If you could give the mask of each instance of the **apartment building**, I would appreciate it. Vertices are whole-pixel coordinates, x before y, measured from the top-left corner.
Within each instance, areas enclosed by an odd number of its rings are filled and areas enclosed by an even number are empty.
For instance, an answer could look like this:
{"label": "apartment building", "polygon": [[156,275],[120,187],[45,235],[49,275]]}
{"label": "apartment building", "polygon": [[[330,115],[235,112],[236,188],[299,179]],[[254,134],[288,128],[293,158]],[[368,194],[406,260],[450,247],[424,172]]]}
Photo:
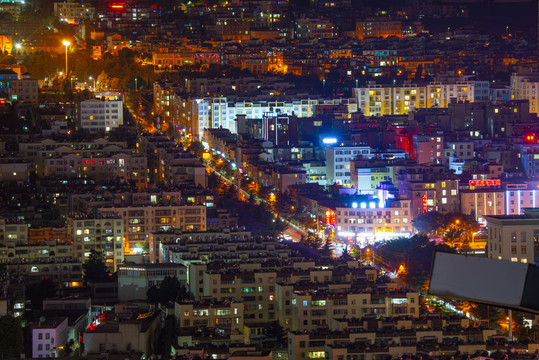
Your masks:
{"label": "apartment building", "polygon": [[38,92],[39,88],[37,79],[33,79],[28,75],[22,75],[19,79],[13,80],[10,83],[11,86],[10,91],[11,101],[30,103],[37,104],[39,99]]}
{"label": "apartment building", "polygon": [[[244,323],[250,326],[279,320],[286,329],[312,329],[323,324],[328,324],[333,317],[341,317],[345,314],[364,313],[389,314],[397,313],[418,316],[417,293],[400,293],[395,283],[376,283],[377,270],[368,268],[360,268],[358,262],[340,263],[329,263],[269,261],[265,263],[241,263],[237,266],[224,269],[220,263],[210,264],[203,272],[203,279],[200,284],[190,282],[191,287],[203,287],[203,296],[210,296],[218,300],[237,299],[244,304]],[[336,305],[342,312],[333,312],[332,300],[338,294],[350,297],[350,302]],[[390,298],[404,298],[408,300],[399,300],[398,309],[395,305],[396,299],[392,304]],[[314,298],[318,295],[329,294],[323,299]],[[369,300],[365,303],[358,298]],[[356,310],[363,307],[368,310]],[[189,270],[196,271],[196,266]]]}
{"label": "apartment building", "polygon": [[28,244],[28,224],[25,223],[19,220],[14,219],[0,218],[0,244],[4,246],[11,246],[23,244]]}
{"label": "apartment building", "polygon": [[67,344],[68,332],[68,317],[58,317],[56,318],[49,318],[39,322],[38,324],[30,324],[32,336],[32,358],[40,358],[59,357],[62,349]]}
{"label": "apartment building", "polygon": [[107,157],[86,157],[75,154],[69,154],[59,157],[43,159],[43,176],[59,176],[73,178],[92,178],[99,182],[106,182],[116,180],[127,183],[133,183],[139,189],[143,189],[147,188],[149,181],[148,161],[146,156],[140,156],[127,152],[119,152],[115,154]]}
{"label": "apartment building", "polygon": [[539,213],[537,209],[524,209],[524,214],[520,215],[499,215],[485,216],[488,223],[488,242],[487,251],[488,257],[503,260],[509,260],[514,262],[518,262],[536,264],[539,252],[537,241],[539,234]]}
{"label": "apartment building", "polygon": [[417,292],[399,291],[401,290],[387,291],[378,290],[376,294],[368,290],[347,289],[331,291],[320,290],[316,292],[296,290],[291,296],[292,312],[292,330],[314,330],[318,327],[330,324],[333,318],[364,316],[368,314],[387,317],[405,315],[415,317],[419,317],[419,297]]}
{"label": "apartment building", "polygon": [[242,338],[242,334],[244,330],[244,307],[242,303],[234,300],[230,301],[214,301],[202,300],[197,302],[191,302],[175,303],[175,314],[182,333],[179,335],[178,344],[186,346],[192,346],[195,341],[193,341],[196,336],[196,329],[205,328],[219,328],[230,336],[232,334],[237,335],[238,340]]}
{"label": "apartment building", "polygon": [[34,245],[40,244],[44,242],[52,241],[56,243],[64,244],[68,242],[69,240],[67,233],[67,227],[43,227],[39,228],[28,228],[28,243]]}
{"label": "apartment building", "polygon": [[66,22],[71,24],[75,23],[79,23],[84,20],[93,20],[95,15],[95,8],[88,3],[80,2],[72,0],[65,0],[62,2],[54,2],[54,15],[58,21]]}
{"label": "apartment building", "polygon": [[16,72],[10,69],[2,69],[0,72],[0,91],[3,95],[3,99],[12,102],[19,102],[38,103],[38,83],[36,79],[32,79],[29,75],[23,75],[19,76]]}
{"label": "apartment building", "polygon": [[[61,253],[55,256],[52,250],[47,254],[39,251],[48,250],[50,251],[51,247],[47,248],[39,247],[38,248],[21,246],[23,247],[7,248],[0,248],[0,252],[2,252],[2,263],[6,264],[7,270],[11,273],[26,277],[26,284],[36,284],[45,279],[51,280],[59,288],[77,288],[82,287],[83,270],[80,259],[72,256],[73,252],[72,245],[70,249],[58,248],[56,250],[70,250],[69,254]],[[35,257],[30,261],[23,261],[26,255]],[[6,255],[4,255],[4,250],[8,256],[11,252],[16,256],[10,257],[6,260]]]}
{"label": "apartment building", "polygon": [[146,264],[124,265],[118,266],[118,300],[121,301],[141,300],[145,301],[147,298],[147,291],[153,286],[159,287],[165,277],[177,278],[182,286],[187,286],[187,268],[180,264],[165,263],[167,264]]}
{"label": "apartment building", "polygon": [[447,108],[450,103],[455,102],[474,102],[474,85],[470,82],[458,82],[453,84],[433,83],[424,86],[415,84],[406,84],[399,86],[370,85],[364,88],[358,88],[354,89],[360,110],[367,116],[400,115],[405,115],[417,109],[430,108]]}
{"label": "apartment building", "polygon": [[73,245],[71,242],[63,243],[59,243],[55,241],[43,241],[43,242],[31,244],[13,244],[0,245],[0,262],[4,263],[15,262],[45,262],[48,260],[57,261],[67,260],[74,257],[73,250]]}
{"label": "apartment building", "polygon": [[272,176],[273,180],[272,182],[275,188],[281,193],[289,191],[291,186],[298,185],[306,183],[306,170],[303,169],[303,167],[272,167]]}
{"label": "apartment building", "polygon": [[442,166],[426,168],[410,168],[398,176],[398,186],[399,194],[411,200],[411,210],[412,218],[418,215],[431,211],[438,211],[444,213],[448,213],[457,212],[460,208],[459,185],[459,178],[451,174],[446,173]]}
{"label": "apartment building", "polygon": [[514,148],[518,155],[521,160],[524,170],[527,176],[532,177],[539,177],[539,143],[524,143],[522,144],[515,144]]}
{"label": "apartment building", "polygon": [[92,141],[70,142],[59,142],[48,138],[35,142],[19,142],[19,152],[25,158],[35,162],[39,159],[50,157],[57,157],[75,153],[87,158],[98,156],[109,156],[119,151],[124,152],[128,151],[128,147],[126,142],[118,141],[119,142],[110,141],[104,138],[99,138]]}
{"label": "apartment building", "polygon": [[369,18],[362,21],[356,22],[356,35],[357,39],[362,40],[369,37],[383,37],[383,38],[391,36],[399,37],[403,36],[402,24],[400,20],[394,20],[387,18]]}
{"label": "apartment building", "polygon": [[277,277],[277,271],[266,269],[248,270],[240,272],[232,270],[229,273],[211,270],[204,273],[204,296],[210,296],[222,301],[231,298],[237,298],[242,301],[244,308],[244,322],[263,322],[265,323],[278,320],[276,312],[275,299],[275,284]]}
{"label": "apartment building", "polygon": [[278,320],[275,293],[275,288],[277,280],[285,282],[296,282],[302,277],[311,278],[308,270],[316,268],[316,263],[308,261],[300,261],[300,257],[283,260],[269,254],[265,259],[242,260],[235,263],[227,262],[230,266],[224,268],[222,260],[206,263],[192,263],[189,267],[189,282],[190,290],[197,300],[210,296],[218,300],[237,299],[244,303],[244,313],[245,323],[264,323]]}
{"label": "apartment building", "polygon": [[376,194],[378,189],[382,183],[391,183],[396,185],[398,182],[397,174],[401,172],[405,168],[412,163],[406,160],[387,160],[373,158],[375,159],[355,159],[351,160],[351,185],[355,188],[362,194]]}
{"label": "apartment building", "polygon": [[[13,18],[16,21],[18,21],[24,8],[24,3],[8,2],[2,2],[0,5],[0,13],[6,14]],[[7,51],[11,54],[12,44],[7,47],[1,46],[4,45],[2,40],[0,40],[0,47],[1,51]]]}
{"label": "apartment building", "polygon": [[147,309],[141,310],[128,308],[119,313],[111,312],[105,313],[100,317],[100,321],[92,323],[82,336],[82,341],[85,347],[85,352],[90,355],[95,354],[102,354],[106,352],[113,352],[130,353],[130,352],[141,353],[145,357],[151,356],[153,352],[153,345],[159,335],[161,327],[163,323],[163,313],[159,311],[153,312],[148,312]]}
{"label": "apartment building", "polygon": [[505,212],[501,215],[522,215],[527,208],[535,208],[539,202],[539,181],[525,181],[523,182],[506,182],[503,186],[505,190]]}
{"label": "apartment building", "polygon": [[505,215],[506,192],[501,189],[492,188],[489,186],[487,187],[478,187],[471,190],[466,189],[460,191],[460,197],[461,211],[462,213],[474,216],[477,221],[481,224],[486,224],[486,216],[491,215]]}
{"label": "apartment building", "polygon": [[104,101],[96,99],[87,100],[81,101],[79,105],[79,111],[78,126],[83,129],[86,129],[92,132],[101,132],[105,131],[107,132],[122,125],[123,125],[123,104],[121,100],[110,100]]}
{"label": "apartment building", "polygon": [[476,220],[481,224],[487,224],[486,216],[491,215],[523,215],[527,208],[535,208],[539,202],[539,182],[534,180],[516,181],[508,181],[502,182],[498,177],[488,178],[484,177],[480,179],[470,179],[467,186],[463,186],[460,192],[461,198],[461,212],[475,216]]}
{"label": "apartment building", "polygon": [[120,216],[122,220],[123,231],[122,236],[125,236],[125,250],[126,254],[134,254],[142,252],[151,232],[166,231],[170,229],[206,231],[206,206],[202,205],[169,205],[151,204],[153,205],[135,206],[137,205],[125,206],[100,207],[99,212],[107,217],[111,217]]}
{"label": "apartment building", "polygon": [[[273,257],[287,259],[290,252],[287,246],[272,239],[261,237],[253,237],[250,232],[242,231],[232,231],[226,229],[222,231],[192,232],[173,231],[150,233],[149,241],[150,249],[154,249],[153,254],[158,254],[158,260],[162,263],[175,263],[187,266],[193,263],[206,263],[210,261],[225,260],[229,261],[250,260],[257,259],[261,260]],[[152,255],[152,250],[150,250],[150,260],[155,261]]]}
{"label": "apartment building", "polygon": [[[220,128],[227,129],[234,133],[238,132],[237,115],[243,115],[248,119],[262,119],[265,113],[278,113],[282,116],[290,116],[294,115],[301,119],[315,116],[315,106],[320,105],[337,105],[344,104],[349,113],[357,112],[357,99],[329,99],[321,100],[308,98],[304,99],[288,99],[281,101],[266,99],[251,101],[230,99],[225,96],[215,97],[188,97],[182,90],[193,86],[188,80],[185,85],[170,83],[154,83],[154,104],[157,109],[156,113],[170,120],[174,124],[197,137],[202,137],[205,128]],[[277,87],[288,86],[288,82],[283,84],[276,84]],[[243,85],[229,84],[233,89]],[[197,84],[201,89],[211,85]],[[223,87],[229,85],[223,83]]]}
{"label": "apartment building", "polygon": [[337,30],[331,21],[327,19],[302,18],[297,20],[296,25],[296,30],[295,34],[297,38],[301,39],[305,38],[310,39],[330,39],[338,36]]}
{"label": "apartment building", "polygon": [[529,100],[529,113],[539,114],[539,73],[527,73],[517,74],[518,73],[513,74],[510,79],[510,94],[511,100]]}
{"label": "apartment building", "polygon": [[92,250],[102,254],[105,263],[111,270],[116,271],[118,265],[123,263],[125,254],[124,247],[124,225],[121,217],[117,214],[108,213],[105,215],[92,215],[72,217],[68,217],[68,236],[72,239],[74,246],[74,255],[82,260],[83,263],[87,261]]}
{"label": "apartment building", "polygon": [[443,145],[445,146],[443,160],[445,165],[449,164],[451,158],[456,159],[465,160],[471,160],[475,158],[475,145],[473,141],[448,141]]}
{"label": "apartment building", "polygon": [[[343,324],[345,329],[327,329],[321,328],[306,332],[302,331],[293,331],[288,333],[288,343],[289,357],[296,359],[359,359],[372,360],[388,357],[419,356],[427,351],[434,356],[440,356],[458,351],[465,353],[474,353],[480,351],[503,349],[506,345],[504,339],[500,341],[495,329],[473,327],[464,319],[457,318],[451,319],[441,317],[437,314],[433,314],[430,318],[412,319],[405,317],[385,317],[383,326],[381,320],[368,316],[341,320],[334,320],[335,324]],[[384,329],[382,336],[380,329]]]}
{"label": "apartment building", "polygon": [[[205,98],[191,99],[189,108],[192,118],[187,118],[187,122],[193,124],[193,133],[198,136],[202,135],[204,128],[217,128],[221,127],[229,130],[233,133],[237,133],[237,124],[236,119],[237,115],[245,115],[247,119],[262,119],[265,113],[270,113],[274,112],[279,113],[283,116],[289,116],[294,115],[299,118],[304,117],[312,117],[314,113],[314,108],[320,101],[311,99],[280,101],[230,101],[225,97],[218,98]],[[342,100],[338,99],[334,101],[338,103]]]}
{"label": "apartment building", "polygon": [[417,134],[413,135],[413,146],[412,159],[416,160],[418,164],[443,164],[444,158],[444,137],[441,132],[431,134]]}
{"label": "apartment building", "polygon": [[338,184],[341,185],[351,184],[351,160],[356,158],[369,159],[373,157],[373,150],[368,146],[337,146],[333,147],[329,146],[325,148],[327,179],[326,181],[328,185]]}
{"label": "apartment building", "polygon": [[386,240],[402,236],[409,236],[412,231],[412,221],[411,200],[402,199],[400,200],[393,200],[385,202],[381,199],[371,198],[358,199],[357,201],[353,200],[345,207],[336,207],[336,224],[337,236],[344,239],[350,239],[362,245],[371,244],[377,241]]}
{"label": "apartment building", "polygon": [[19,186],[24,186],[30,182],[30,174],[31,164],[26,160],[9,158],[0,160],[0,181],[5,184],[15,184]]}

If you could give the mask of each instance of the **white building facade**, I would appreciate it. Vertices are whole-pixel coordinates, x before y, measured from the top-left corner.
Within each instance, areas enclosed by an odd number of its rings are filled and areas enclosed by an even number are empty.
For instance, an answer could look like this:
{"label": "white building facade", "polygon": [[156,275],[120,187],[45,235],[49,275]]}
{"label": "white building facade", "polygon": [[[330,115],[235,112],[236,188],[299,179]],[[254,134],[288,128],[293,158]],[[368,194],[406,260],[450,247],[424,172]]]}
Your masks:
{"label": "white building facade", "polygon": [[411,201],[407,200],[392,201],[387,208],[377,199],[353,202],[350,207],[336,207],[336,224],[337,236],[343,239],[348,239],[356,242],[361,245],[371,244],[379,241],[392,239],[403,236],[410,236],[412,232]]}
{"label": "white building facade", "polygon": [[373,158],[372,149],[368,146],[354,146],[350,147],[326,147],[326,173],[327,171],[326,181],[327,185],[339,184],[340,185],[347,185],[351,184],[351,160],[359,156],[368,159]]}
{"label": "white building facade", "polygon": [[66,344],[68,328],[68,318],[55,318],[47,319],[32,329],[32,358],[43,358],[58,357],[60,352],[60,347],[62,347]]}
{"label": "white building facade", "polygon": [[123,105],[121,100],[114,100],[104,101],[96,99],[91,99],[89,100],[81,101],[80,104],[79,114],[80,118],[80,126],[82,129],[86,129],[93,132],[109,131],[122,125],[123,125]]}

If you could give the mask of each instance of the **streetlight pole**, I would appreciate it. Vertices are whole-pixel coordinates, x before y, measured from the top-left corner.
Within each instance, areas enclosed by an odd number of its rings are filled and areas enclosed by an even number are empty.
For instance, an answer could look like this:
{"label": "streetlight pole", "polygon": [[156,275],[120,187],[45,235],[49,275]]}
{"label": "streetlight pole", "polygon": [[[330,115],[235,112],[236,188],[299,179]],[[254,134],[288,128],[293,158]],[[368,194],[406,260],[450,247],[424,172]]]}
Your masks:
{"label": "streetlight pole", "polygon": [[134,80],[135,80],[135,91],[139,90],[138,89],[137,78],[136,76]]}
{"label": "streetlight pole", "polygon": [[68,75],[68,46],[70,45],[70,41],[66,40],[65,39],[62,43],[65,47],[65,60],[66,66],[65,64],[66,78]]}
{"label": "streetlight pole", "polygon": [[242,177],[243,170],[242,168],[238,168],[237,177],[238,195],[238,200],[241,201],[241,175]]}

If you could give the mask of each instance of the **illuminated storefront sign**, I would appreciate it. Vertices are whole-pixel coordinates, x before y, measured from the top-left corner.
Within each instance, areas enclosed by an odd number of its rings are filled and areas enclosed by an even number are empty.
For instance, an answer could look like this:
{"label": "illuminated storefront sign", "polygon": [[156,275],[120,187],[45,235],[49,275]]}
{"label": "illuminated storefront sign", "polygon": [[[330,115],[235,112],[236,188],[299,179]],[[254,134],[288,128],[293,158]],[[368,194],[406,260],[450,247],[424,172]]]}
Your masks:
{"label": "illuminated storefront sign", "polygon": [[500,180],[498,179],[487,179],[483,180],[469,180],[469,185],[470,187],[481,186],[500,186]]}

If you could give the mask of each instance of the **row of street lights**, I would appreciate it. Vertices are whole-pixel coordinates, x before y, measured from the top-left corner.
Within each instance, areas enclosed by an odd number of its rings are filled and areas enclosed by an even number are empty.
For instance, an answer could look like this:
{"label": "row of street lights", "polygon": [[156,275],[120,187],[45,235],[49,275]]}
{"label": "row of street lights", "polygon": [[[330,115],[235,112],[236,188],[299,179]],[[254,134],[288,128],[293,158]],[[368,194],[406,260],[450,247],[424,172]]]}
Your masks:
{"label": "row of street lights", "polygon": [[[66,77],[69,76],[68,59],[68,48],[71,44],[72,43],[68,40],[63,40],[62,43],[65,47],[65,71]],[[91,76],[89,76],[89,81],[93,80],[93,89],[95,92],[96,88],[96,79]],[[134,77],[135,85],[135,91],[138,91],[138,77]],[[20,44],[16,44],[16,46],[19,50],[21,46]]]}

